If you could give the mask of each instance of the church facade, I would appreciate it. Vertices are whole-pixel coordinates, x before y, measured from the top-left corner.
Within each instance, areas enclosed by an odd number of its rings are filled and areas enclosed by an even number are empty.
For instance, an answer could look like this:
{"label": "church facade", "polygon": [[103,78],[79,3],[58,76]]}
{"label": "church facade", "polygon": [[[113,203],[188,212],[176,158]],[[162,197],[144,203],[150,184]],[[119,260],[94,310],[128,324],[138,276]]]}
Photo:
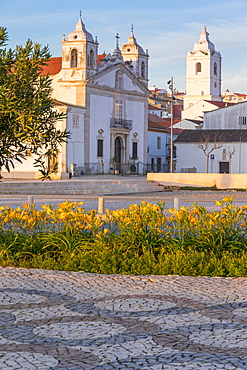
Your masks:
{"label": "church facade", "polygon": [[[99,173],[108,173],[113,170],[120,173],[129,168],[125,166],[135,160],[144,165],[147,161],[148,109],[148,53],[137,43],[132,26],[127,43],[120,48],[118,33],[116,37],[116,47],[112,54],[98,55],[99,42],[86,29],[80,16],[74,31],[62,38],[62,57],[52,58],[43,71],[44,75],[50,73],[52,80],[54,108],[68,112],[66,121],[57,124],[71,131],[71,136],[67,143],[61,147],[61,151],[58,158],[59,168],[58,177],[67,178],[66,174],[71,173],[75,175]],[[31,165],[31,157],[22,164],[16,167],[12,173],[23,173],[25,177],[33,178],[38,176],[37,172]],[[139,168],[140,173],[143,168]]]}

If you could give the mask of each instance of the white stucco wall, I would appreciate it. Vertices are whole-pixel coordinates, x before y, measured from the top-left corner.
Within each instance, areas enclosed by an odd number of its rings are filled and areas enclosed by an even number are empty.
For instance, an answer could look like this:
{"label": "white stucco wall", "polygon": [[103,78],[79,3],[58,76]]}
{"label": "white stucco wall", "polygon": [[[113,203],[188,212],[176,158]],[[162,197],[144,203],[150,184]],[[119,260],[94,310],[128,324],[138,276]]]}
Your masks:
{"label": "white stucco wall", "polygon": [[104,141],[103,144],[103,154],[104,158],[105,170],[109,169],[109,164],[111,155],[110,150],[110,120],[111,120],[114,107],[114,103],[113,98],[102,95],[91,94],[90,97],[90,163],[96,163],[102,160],[97,157],[97,140],[99,136],[98,130],[103,129],[102,137]]}
{"label": "white stucco wall", "polygon": [[[202,100],[198,102],[197,102],[193,105],[182,111],[182,119],[187,119],[185,118],[192,119],[198,119],[198,117],[202,117],[204,112],[215,110],[219,109],[218,108],[218,107],[204,100]],[[205,98],[202,96],[201,96],[201,99]],[[184,99],[186,100],[186,96]]]}
{"label": "white stucco wall", "polygon": [[[144,107],[144,103],[139,101],[127,100],[126,103],[126,119],[128,120],[132,120],[132,129],[130,132],[129,139],[128,137],[129,143],[129,152],[127,155],[128,158],[132,156],[132,145],[133,133],[137,133],[138,135],[135,140],[138,142],[138,158],[140,162],[144,161],[144,147],[143,149],[144,141],[144,121],[145,119],[144,114],[145,112]],[[146,148],[145,148],[146,151],[148,149]]]}
{"label": "white stucco wall", "polygon": [[247,125],[239,125],[239,117],[247,117],[247,102],[243,102],[234,105],[219,109],[216,111],[204,113],[204,129],[247,129]]}
{"label": "white stucco wall", "polygon": [[[84,165],[84,117],[85,109],[83,108],[69,107],[67,115],[67,130],[70,131],[71,135],[67,142],[66,157],[66,171],[71,171],[71,165],[75,163],[77,167]],[[78,126],[73,126],[73,116],[78,116],[79,120]]]}
{"label": "white stucco wall", "polygon": [[174,128],[189,129],[198,129],[198,124],[195,123],[191,121],[187,120],[184,120],[180,121],[173,125]]}
{"label": "white stucco wall", "polygon": [[[230,172],[234,174],[243,173],[247,173],[247,163],[245,159],[247,155],[247,143],[226,143],[222,148],[214,150],[212,153],[214,156],[213,160],[209,159],[209,163],[208,170],[209,173],[219,173],[219,163],[225,161],[230,162]],[[196,144],[188,144],[176,143],[177,151],[177,166],[176,172],[183,172],[183,168],[184,169],[196,167],[196,172],[201,173],[206,173],[206,157],[201,149],[196,149]],[[231,162],[228,155],[235,150],[235,152],[232,157]],[[223,159],[223,149],[227,150],[226,151],[226,159]]]}
{"label": "white stucco wall", "polygon": [[165,186],[192,186],[211,187],[215,186],[219,189],[247,189],[247,174],[229,174],[191,173],[147,173],[147,180],[156,182]]}

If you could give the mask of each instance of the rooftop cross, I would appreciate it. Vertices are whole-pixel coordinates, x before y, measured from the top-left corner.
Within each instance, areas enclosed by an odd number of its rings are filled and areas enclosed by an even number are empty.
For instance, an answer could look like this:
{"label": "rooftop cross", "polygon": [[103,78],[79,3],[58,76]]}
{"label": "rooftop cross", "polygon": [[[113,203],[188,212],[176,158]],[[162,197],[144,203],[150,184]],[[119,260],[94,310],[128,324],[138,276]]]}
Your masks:
{"label": "rooftop cross", "polygon": [[118,41],[120,38],[118,32],[115,37],[116,37],[116,48],[120,47],[119,46],[119,42]]}

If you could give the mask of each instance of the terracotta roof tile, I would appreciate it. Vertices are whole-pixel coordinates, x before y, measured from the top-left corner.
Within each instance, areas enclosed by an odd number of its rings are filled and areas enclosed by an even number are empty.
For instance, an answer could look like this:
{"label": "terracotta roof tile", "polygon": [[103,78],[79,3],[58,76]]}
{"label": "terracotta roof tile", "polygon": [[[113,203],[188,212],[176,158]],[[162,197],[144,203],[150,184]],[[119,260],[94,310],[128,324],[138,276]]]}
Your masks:
{"label": "terracotta roof tile", "polygon": [[104,59],[106,56],[106,54],[100,54],[102,55],[98,55],[97,64],[99,65],[102,59]]}
{"label": "terracotta roof tile", "polygon": [[151,110],[164,110],[164,108],[161,108],[153,105],[149,103],[148,105],[148,109]]}
{"label": "terracotta roof tile", "polygon": [[206,137],[209,142],[215,142],[213,141],[226,143],[233,142],[247,142],[247,129],[223,129],[225,130],[210,129],[206,130],[202,129],[203,130],[183,130],[183,131],[175,141],[175,142],[180,143],[196,143],[204,141]]}
{"label": "terracotta roof tile", "polygon": [[[171,125],[171,118],[162,118],[158,116],[155,114],[149,114],[148,117],[148,121],[150,122],[157,123],[163,127],[170,127]],[[181,120],[173,119],[173,124],[174,124],[180,121]]]}
{"label": "terracotta roof tile", "polygon": [[48,62],[47,65],[42,67],[43,71],[42,70],[41,75],[45,76],[45,75],[49,74],[51,75],[55,75],[60,72],[60,71],[62,67],[62,57],[53,57],[55,58],[51,58]]}
{"label": "terracotta roof tile", "polygon": [[223,102],[215,101],[205,100],[205,101],[214,105],[220,108],[222,108],[232,105],[236,104],[234,103],[225,102],[221,101]]}

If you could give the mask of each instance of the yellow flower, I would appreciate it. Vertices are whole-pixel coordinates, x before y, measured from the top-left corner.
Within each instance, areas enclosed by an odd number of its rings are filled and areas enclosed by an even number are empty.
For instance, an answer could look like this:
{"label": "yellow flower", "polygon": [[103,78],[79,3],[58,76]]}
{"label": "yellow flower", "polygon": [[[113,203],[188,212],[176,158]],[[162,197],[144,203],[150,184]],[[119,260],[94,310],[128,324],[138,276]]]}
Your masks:
{"label": "yellow flower", "polygon": [[222,202],[220,201],[215,201],[215,205],[217,206],[221,206],[222,204]]}

